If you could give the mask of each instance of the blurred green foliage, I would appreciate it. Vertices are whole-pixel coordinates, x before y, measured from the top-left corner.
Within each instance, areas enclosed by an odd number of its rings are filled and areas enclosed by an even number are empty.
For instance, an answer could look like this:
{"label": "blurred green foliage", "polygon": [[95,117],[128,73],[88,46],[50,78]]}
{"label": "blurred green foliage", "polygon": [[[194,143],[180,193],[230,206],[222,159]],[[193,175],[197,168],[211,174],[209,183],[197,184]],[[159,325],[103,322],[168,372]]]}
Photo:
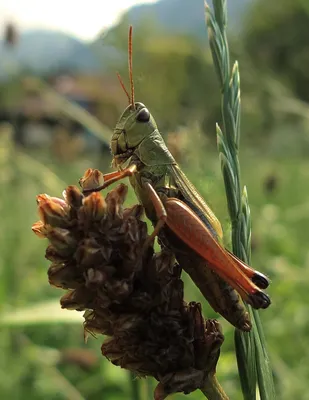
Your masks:
{"label": "blurred green foliage", "polygon": [[308,69],[309,59],[309,38],[308,34],[309,14],[309,3],[305,0],[283,0],[279,2],[270,2],[266,0],[261,0],[255,3],[251,13],[246,23],[244,39],[246,51],[258,68],[262,68],[284,81],[286,85],[290,87],[297,96],[303,100],[309,101],[309,94],[308,90],[309,80],[309,73]]}

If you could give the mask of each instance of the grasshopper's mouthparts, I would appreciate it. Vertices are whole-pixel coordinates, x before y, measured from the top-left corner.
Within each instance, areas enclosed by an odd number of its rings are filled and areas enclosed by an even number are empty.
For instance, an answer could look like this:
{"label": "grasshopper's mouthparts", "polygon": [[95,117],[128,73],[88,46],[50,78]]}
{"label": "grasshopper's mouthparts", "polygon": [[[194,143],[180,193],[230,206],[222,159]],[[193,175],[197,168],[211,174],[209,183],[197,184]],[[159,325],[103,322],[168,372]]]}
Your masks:
{"label": "grasshopper's mouthparts", "polygon": [[133,149],[130,149],[120,154],[114,154],[114,156],[112,161],[112,165],[116,167],[120,166],[126,162],[131,156],[133,152]]}

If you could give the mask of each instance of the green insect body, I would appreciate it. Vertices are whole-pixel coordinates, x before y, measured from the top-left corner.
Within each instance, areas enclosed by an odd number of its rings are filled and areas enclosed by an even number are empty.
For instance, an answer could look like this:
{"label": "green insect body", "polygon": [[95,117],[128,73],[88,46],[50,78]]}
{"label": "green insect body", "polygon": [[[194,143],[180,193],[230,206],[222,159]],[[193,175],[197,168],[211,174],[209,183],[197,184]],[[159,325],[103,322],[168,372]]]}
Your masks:
{"label": "green insect body", "polygon": [[[168,149],[158,129],[155,121],[145,106],[141,103],[135,103],[134,110],[131,105],[125,110],[115,128],[111,143],[111,150],[114,157],[114,165],[118,167],[136,165],[136,171],[129,179],[139,201],[144,206],[146,215],[156,227],[158,219],[154,206],[145,188],[145,184],[149,182],[163,202],[168,198],[178,198],[188,205],[199,217],[220,243],[222,238],[222,231],[220,223],[195,188],[182,171]],[[206,261],[181,241],[168,227],[164,226],[159,233],[159,239],[162,245],[169,247],[174,253],[179,264],[190,276],[214,310],[219,313],[232,324],[239,329],[247,331],[251,328],[249,316],[239,295],[233,288],[209,268]]]}
{"label": "green insect body", "polygon": [[160,244],[172,250],[180,266],[191,278],[212,307],[237,328],[248,332],[251,328],[251,323],[242,298],[255,308],[267,308],[270,303],[269,297],[261,290],[268,286],[268,279],[262,274],[254,270],[225,249],[222,243],[222,229],[219,221],[196,189],[185,175],[169,151],[158,129],[156,122],[144,104],[134,101],[134,90],[132,70],[132,27],[129,28],[129,65],[131,94],[128,93],[119,75],[121,85],[129,100],[129,105],[122,114],[114,130],[111,141],[111,150],[113,157],[113,164],[119,171],[104,176],[104,185],[90,190],[100,190],[118,180],[128,177],[137,197],[144,208],[146,215],[154,227],[150,240],[157,236]]}

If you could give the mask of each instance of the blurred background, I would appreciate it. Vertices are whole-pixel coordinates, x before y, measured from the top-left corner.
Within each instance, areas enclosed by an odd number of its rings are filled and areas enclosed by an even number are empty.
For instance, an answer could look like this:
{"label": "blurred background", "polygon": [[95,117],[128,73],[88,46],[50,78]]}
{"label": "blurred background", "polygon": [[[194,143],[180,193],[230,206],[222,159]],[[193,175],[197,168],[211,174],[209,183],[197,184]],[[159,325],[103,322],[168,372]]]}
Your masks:
{"label": "blurred background", "polygon": [[[215,123],[220,121],[220,93],[209,50],[202,0],[171,0],[147,1],[81,2],[66,1],[40,2],[31,0],[2,0],[0,7],[2,37],[0,43],[0,179],[1,183],[0,296],[1,301],[0,358],[0,395],[2,399],[61,400],[120,400],[134,398],[134,385],[128,373],[110,364],[99,354],[103,337],[92,338],[84,345],[82,318],[77,312],[61,310],[59,304],[62,291],[49,287],[46,273],[49,263],[44,259],[45,241],[39,241],[31,231],[31,225],[38,219],[35,196],[40,192],[59,197],[67,184],[76,184],[87,168],[92,167],[110,173],[109,140],[112,130],[127,102],[116,76],[118,70],[128,86],[127,57],[127,36],[129,23],[134,25],[133,62],[136,100],[145,103],[153,114],[170,149],[185,172],[221,219],[228,246],[230,230],[223,183],[216,147]],[[309,246],[309,0],[282,0],[278,2],[263,0],[229,0],[228,4],[229,42],[233,59],[239,60],[242,92],[242,133],[240,150],[242,182],[247,185],[252,216],[252,265],[270,276],[272,283],[268,291],[272,298],[272,306],[261,314],[273,367],[279,399],[309,399],[307,384],[309,377],[309,319],[308,314]],[[242,399],[234,353],[233,328],[220,318],[226,337],[218,367],[219,379],[232,400]],[[202,299],[196,288],[186,278],[186,299],[203,301],[204,314],[209,317],[218,317]],[[141,381],[142,398],[147,400],[154,382]],[[137,202],[131,190],[127,205]],[[201,400],[201,394],[197,392],[188,397]],[[184,395],[174,395],[174,399],[183,399]]]}

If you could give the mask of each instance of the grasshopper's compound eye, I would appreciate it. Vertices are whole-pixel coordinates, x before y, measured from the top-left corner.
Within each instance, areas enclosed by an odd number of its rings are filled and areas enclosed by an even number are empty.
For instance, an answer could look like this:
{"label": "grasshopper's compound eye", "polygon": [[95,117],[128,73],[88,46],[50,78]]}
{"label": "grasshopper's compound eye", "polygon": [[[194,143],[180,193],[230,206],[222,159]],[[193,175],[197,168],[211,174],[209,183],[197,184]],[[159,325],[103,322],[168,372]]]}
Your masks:
{"label": "grasshopper's compound eye", "polygon": [[139,122],[148,122],[150,118],[150,113],[147,108],[142,108],[138,114],[137,113],[136,120]]}

